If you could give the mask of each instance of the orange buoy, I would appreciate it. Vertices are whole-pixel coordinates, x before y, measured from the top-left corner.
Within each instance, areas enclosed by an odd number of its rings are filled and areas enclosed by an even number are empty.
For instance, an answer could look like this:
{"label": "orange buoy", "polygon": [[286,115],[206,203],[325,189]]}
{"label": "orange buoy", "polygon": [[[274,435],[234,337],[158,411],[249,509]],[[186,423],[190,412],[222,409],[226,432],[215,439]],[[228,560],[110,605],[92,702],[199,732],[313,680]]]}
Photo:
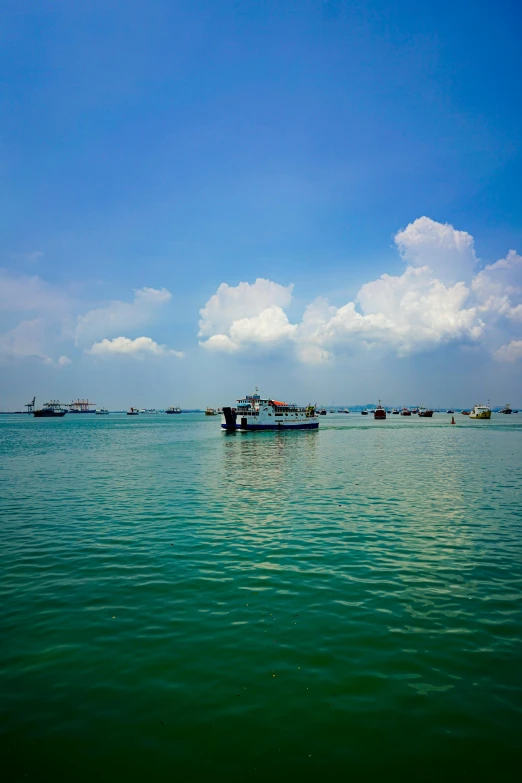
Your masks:
{"label": "orange buoy", "polygon": [[452,417],[451,424],[453,425],[457,424],[456,423],[453,415]]}

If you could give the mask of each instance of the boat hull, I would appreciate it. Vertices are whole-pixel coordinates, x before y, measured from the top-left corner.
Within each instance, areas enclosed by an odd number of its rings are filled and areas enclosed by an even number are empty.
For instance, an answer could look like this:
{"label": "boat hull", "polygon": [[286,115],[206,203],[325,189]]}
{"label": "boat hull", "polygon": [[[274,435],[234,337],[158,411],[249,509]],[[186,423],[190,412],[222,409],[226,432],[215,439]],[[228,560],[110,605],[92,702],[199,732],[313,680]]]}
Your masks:
{"label": "boat hull", "polygon": [[221,424],[221,428],[228,431],[232,431],[236,430],[243,431],[289,431],[306,429],[310,430],[319,428],[319,422],[305,422],[307,423],[287,424],[248,424],[241,426],[236,424],[235,426],[224,423]]}
{"label": "boat hull", "polygon": [[35,410],[33,416],[39,418],[53,418],[62,417],[66,415],[66,411],[57,411]]}
{"label": "boat hull", "polygon": [[472,419],[482,419],[487,420],[491,418],[491,411],[487,411],[489,412],[484,412],[477,414],[470,413],[469,418]]}

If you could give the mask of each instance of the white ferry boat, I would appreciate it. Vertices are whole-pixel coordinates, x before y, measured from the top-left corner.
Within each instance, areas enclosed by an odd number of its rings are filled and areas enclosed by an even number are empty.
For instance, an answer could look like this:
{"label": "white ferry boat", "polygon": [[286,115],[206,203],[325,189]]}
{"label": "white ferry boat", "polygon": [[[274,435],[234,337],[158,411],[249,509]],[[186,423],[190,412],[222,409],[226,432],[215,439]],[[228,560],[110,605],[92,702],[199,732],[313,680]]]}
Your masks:
{"label": "white ferry boat", "polygon": [[317,429],[319,425],[314,406],[300,407],[296,405],[274,400],[270,398],[261,398],[256,387],[255,393],[244,398],[238,399],[236,407],[223,407],[223,412],[221,426],[224,430],[230,431],[239,430],[276,430]]}

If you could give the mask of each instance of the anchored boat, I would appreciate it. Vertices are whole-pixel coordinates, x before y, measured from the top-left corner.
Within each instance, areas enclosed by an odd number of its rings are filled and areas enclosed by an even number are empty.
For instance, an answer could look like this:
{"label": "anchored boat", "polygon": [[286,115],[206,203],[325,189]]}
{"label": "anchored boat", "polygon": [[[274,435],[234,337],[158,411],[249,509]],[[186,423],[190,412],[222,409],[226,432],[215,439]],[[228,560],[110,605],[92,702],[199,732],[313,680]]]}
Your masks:
{"label": "anchored boat", "polygon": [[47,418],[56,417],[63,417],[67,412],[64,405],[56,400],[51,400],[43,405],[41,409],[34,410],[33,417],[43,417]]}
{"label": "anchored boat", "polygon": [[235,407],[223,407],[223,413],[221,427],[226,431],[245,430],[278,430],[317,429],[319,425],[314,404],[303,407],[267,398],[261,398],[256,387],[255,393],[238,399]]}
{"label": "anchored boat", "polygon": [[491,419],[491,410],[489,406],[481,405],[475,405],[470,414],[470,419]]}
{"label": "anchored boat", "polygon": [[69,404],[69,412],[73,414],[95,414],[96,409],[91,406],[96,404],[85,399],[77,399],[77,400]]}
{"label": "anchored boat", "polygon": [[170,406],[166,411],[167,414],[181,414],[181,410],[180,407],[174,406]]}
{"label": "anchored boat", "polygon": [[381,405],[381,401],[379,399],[378,405],[374,411],[374,419],[378,420],[382,420],[386,419],[387,414],[385,408]]}
{"label": "anchored boat", "polygon": [[431,409],[427,409],[423,407],[419,407],[418,412],[418,416],[421,417],[429,418],[433,417],[433,410]]}

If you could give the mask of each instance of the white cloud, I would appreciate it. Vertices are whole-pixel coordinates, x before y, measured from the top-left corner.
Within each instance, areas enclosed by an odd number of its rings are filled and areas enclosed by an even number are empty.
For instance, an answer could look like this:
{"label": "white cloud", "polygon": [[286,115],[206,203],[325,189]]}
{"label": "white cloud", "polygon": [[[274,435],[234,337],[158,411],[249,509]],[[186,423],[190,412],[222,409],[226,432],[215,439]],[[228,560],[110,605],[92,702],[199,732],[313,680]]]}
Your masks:
{"label": "white cloud", "polygon": [[224,283],[220,285],[217,291],[200,311],[199,332],[199,337],[209,337],[213,335],[226,333],[233,324],[243,319],[249,319],[260,315],[264,311],[273,307],[285,308],[291,303],[293,285],[285,287],[269,280],[259,278],[252,284],[242,282],[234,287]]}
{"label": "white cloud", "polygon": [[46,325],[43,318],[37,318],[30,320],[22,321],[12,329],[0,335],[0,361],[14,361],[28,359],[32,359],[54,367],[60,367],[71,362],[66,356],[60,356],[56,362],[47,354],[47,345],[49,341],[46,332]]}
{"label": "white cloud", "polygon": [[91,310],[85,314],[78,316],[75,332],[75,341],[78,346],[84,346],[92,341],[113,336],[124,330],[128,331],[138,329],[148,324],[156,318],[158,311],[173,298],[171,294],[167,289],[143,288],[135,291],[133,302],[113,300],[106,306]]}
{"label": "white cloud", "polygon": [[123,355],[141,358],[148,355],[163,356],[174,356],[178,358],[183,358],[183,352],[171,350],[164,346],[157,343],[149,337],[144,336],[133,339],[121,336],[111,340],[105,339],[92,345],[92,347],[85,352],[94,356],[104,358],[116,355]]}
{"label": "white cloud", "polygon": [[[401,356],[434,349],[449,342],[465,345],[481,339],[494,350],[504,334],[492,322],[501,313],[513,325],[522,320],[522,258],[512,251],[506,257],[473,276],[478,262],[475,254],[473,236],[422,216],[395,236],[396,247],[408,265],[403,274],[395,276],[384,274],[378,279],[362,285],[355,300],[336,308],[321,296],[306,307],[301,323],[291,324],[284,309],[290,304],[293,286],[283,287],[272,281],[259,279],[254,284],[242,283],[234,288],[223,283],[201,312],[200,335],[208,338],[201,344],[208,349],[238,353],[242,351],[285,349],[294,353],[300,361],[311,363],[326,361],[343,352],[383,347]],[[512,354],[516,347],[505,352]]]}
{"label": "white cloud", "polygon": [[72,300],[68,293],[58,286],[51,285],[37,276],[13,276],[8,271],[0,269],[0,309],[5,311],[32,312],[40,314],[46,314],[54,318],[62,317],[71,310]]}
{"label": "white cloud", "polygon": [[429,266],[437,278],[448,284],[469,280],[476,268],[477,260],[475,253],[473,236],[464,231],[458,231],[448,224],[442,224],[425,217],[419,218],[395,235],[395,243],[402,257],[409,265],[417,267]]}
{"label": "white cloud", "polygon": [[518,322],[522,323],[522,256],[517,255],[512,249],[505,258],[499,260],[493,264],[486,266],[474,279],[472,283],[473,290],[483,311]]}
{"label": "white cloud", "polygon": [[207,341],[201,344],[209,350],[221,350],[229,352],[234,352],[252,347],[273,349],[280,344],[295,338],[298,327],[291,324],[282,308],[274,305],[263,310],[258,315],[248,318],[242,318],[235,321],[230,325],[229,334],[219,334],[211,336]]}
{"label": "white cloud", "polygon": [[500,347],[495,353],[494,355],[497,360],[505,362],[513,362],[522,359],[522,339],[520,340],[513,340],[509,343]]}

